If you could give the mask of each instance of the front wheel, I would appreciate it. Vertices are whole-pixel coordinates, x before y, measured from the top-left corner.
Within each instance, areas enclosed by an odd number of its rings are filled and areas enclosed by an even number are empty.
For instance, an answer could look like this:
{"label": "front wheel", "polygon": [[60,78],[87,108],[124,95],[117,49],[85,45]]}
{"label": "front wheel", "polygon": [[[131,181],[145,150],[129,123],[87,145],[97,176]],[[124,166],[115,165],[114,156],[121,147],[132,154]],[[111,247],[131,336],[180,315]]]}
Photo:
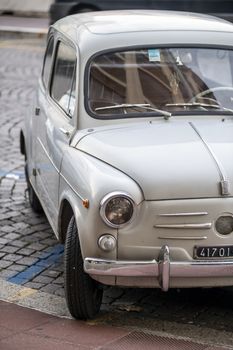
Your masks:
{"label": "front wheel", "polygon": [[74,216],[70,220],[67,231],[65,246],[64,258],[65,274],[64,273],[66,299],[69,310],[72,316],[77,319],[89,319],[94,317],[98,312],[100,308],[102,300],[103,291],[97,282],[92,279],[89,275],[84,272],[83,266],[83,262],[77,228]]}

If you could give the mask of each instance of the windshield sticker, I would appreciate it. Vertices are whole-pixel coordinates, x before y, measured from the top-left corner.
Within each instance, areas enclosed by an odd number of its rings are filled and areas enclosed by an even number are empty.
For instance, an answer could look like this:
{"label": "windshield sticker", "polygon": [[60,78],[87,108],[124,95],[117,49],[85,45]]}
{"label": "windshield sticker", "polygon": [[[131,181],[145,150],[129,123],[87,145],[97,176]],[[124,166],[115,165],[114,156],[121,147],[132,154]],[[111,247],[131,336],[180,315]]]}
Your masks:
{"label": "windshield sticker", "polygon": [[160,62],[160,50],[158,49],[149,49],[148,51],[149,61],[152,62]]}

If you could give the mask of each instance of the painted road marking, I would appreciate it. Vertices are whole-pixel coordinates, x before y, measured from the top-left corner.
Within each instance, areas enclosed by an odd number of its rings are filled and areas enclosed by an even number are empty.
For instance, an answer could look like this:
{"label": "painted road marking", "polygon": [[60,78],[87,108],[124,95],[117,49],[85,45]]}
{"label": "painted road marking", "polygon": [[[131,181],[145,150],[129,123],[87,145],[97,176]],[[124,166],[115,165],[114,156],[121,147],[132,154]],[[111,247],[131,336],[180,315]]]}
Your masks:
{"label": "painted road marking", "polygon": [[16,273],[16,274],[9,278],[8,281],[9,282],[20,285],[24,284],[28,282],[34,278],[43,271],[49,267],[54,264],[63,256],[64,248],[62,244],[58,244],[52,248],[49,252],[43,253],[42,253],[37,262],[32,265],[21,272]]}
{"label": "painted road marking", "polygon": [[7,302],[15,303],[15,304],[29,308],[59,317],[67,318],[72,319],[72,318],[67,308],[65,298],[47,293],[45,292],[39,291],[14,284],[0,278],[0,300]]}
{"label": "painted road marking", "polygon": [[16,179],[14,180],[23,179],[25,178],[25,173],[22,171],[8,170],[0,169],[0,179],[3,178]]}
{"label": "painted road marking", "polygon": [[10,302],[15,302],[25,298],[37,292],[36,291],[35,289],[27,288],[22,288],[21,290],[16,293],[16,294],[11,296],[8,300]]}

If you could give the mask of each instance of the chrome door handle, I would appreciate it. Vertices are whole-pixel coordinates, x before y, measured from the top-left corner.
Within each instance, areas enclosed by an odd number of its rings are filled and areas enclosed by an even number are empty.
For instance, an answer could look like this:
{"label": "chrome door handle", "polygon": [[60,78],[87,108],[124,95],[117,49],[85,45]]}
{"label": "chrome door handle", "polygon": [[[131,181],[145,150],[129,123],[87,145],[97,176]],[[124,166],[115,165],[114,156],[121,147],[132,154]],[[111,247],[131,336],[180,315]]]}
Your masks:
{"label": "chrome door handle", "polygon": [[59,130],[68,137],[70,136],[70,132],[67,130],[61,127],[60,126]]}

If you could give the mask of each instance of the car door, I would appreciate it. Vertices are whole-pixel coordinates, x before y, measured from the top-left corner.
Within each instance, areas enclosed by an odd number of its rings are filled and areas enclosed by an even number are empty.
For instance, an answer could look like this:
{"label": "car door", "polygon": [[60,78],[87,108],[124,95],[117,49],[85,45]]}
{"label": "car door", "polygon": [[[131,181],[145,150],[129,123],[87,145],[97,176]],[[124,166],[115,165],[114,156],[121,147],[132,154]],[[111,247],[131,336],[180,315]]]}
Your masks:
{"label": "car door", "polygon": [[64,39],[58,38],[54,52],[54,57],[47,89],[42,87],[39,92],[38,97],[38,101],[40,112],[37,118],[37,133],[36,156],[36,177],[37,191],[52,225],[56,225],[58,212],[58,196],[60,168],[63,155],[70,142],[71,136],[74,130],[74,117],[76,109],[76,69],[77,57],[75,48],[69,42]]}

